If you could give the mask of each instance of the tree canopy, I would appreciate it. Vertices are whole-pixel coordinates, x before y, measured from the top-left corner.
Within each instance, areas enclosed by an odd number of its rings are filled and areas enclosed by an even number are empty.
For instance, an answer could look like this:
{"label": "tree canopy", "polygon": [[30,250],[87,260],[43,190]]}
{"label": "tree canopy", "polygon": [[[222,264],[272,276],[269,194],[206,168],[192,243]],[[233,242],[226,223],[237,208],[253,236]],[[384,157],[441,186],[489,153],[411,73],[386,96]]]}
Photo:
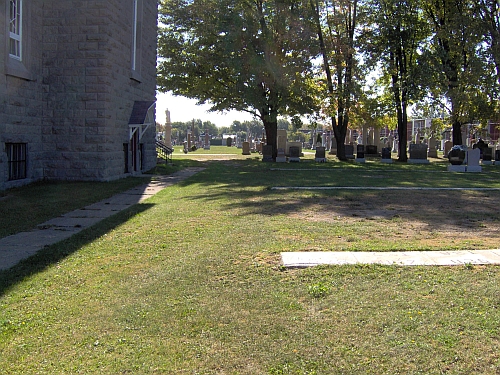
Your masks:
{"label": "tree canopy", "polygon": [[[400,143],[400,160],[406,161],[406,125],[409,106],[423,102],[441,112],[446,109],[453,127],[453,142],[460,145],[462,124],[494,117],[498,112],[500,89],[500,61],[499,4],[497,0],[250,0],[161,0],[159,8],[158,71],[158,90],[197,99],[199,103],[209,103],[214,111],[238,110],[250,113],[262,121],[268,143],[276,156],[276,137],[279,116],[290,116],[295,129],[301,126],[300,116],[313,113],[316,118],[327,117],[335,134],[338,156],[342,160],[347,127],[361,122],[382,123],[374,116],[383,116],[385,120],[397,118]],[[370,95],[365,77],[378,72],[378,85],[386,90],[374,90],[378,95]],[[259,130],[248,124],[235,124],[234,128],[253,133]]]}
{"label": "tree canopy", "polygon": [[300,1],[271,1],[261,0],[249,1],[227,0],[164,0],[160,2],[159,54],[161,58],[158,68],[158,87],[160,91],[171,91],[176,94],[198,99],[199,103],[210,103],[214,112],[232,109],[248,112],[261,119],[265,127],[268,144],[273,145],[273,155],[276,156],[277,115],[312,113],[315,107],[312,63],[311,40],[314,36],[305,25],[307,19],[305,10]]}

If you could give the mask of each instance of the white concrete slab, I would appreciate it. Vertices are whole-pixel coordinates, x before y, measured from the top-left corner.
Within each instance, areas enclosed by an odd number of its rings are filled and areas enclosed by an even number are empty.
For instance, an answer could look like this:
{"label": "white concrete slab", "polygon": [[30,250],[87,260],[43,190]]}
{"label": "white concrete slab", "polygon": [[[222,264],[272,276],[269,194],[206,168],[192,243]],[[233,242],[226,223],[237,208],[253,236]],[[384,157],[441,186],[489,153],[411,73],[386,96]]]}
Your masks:
{"label": "white concrete slab", "polygon": [[365,264],[400,265],[412,266],[421,265],[447,266],[473,264],[477,265],[500,264],[500,250],[497,249],[493,250],[474,250],[452,251],[420,251],[398,252],[281,252],[281,258],[283,266],[291,268],[300,268],[321,265]]}

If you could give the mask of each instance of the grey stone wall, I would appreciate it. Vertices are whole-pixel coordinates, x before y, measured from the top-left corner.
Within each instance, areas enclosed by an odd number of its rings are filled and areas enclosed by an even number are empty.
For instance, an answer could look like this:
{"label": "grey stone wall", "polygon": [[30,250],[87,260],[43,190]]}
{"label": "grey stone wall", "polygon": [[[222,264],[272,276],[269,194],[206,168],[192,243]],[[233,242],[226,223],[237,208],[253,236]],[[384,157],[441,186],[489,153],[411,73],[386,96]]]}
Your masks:
{"label": "grey stone wall", "polygon": [[[155,100],[156,76],[156,23],[157,15],[156,0],[142,0],[140,10],[141,22],[139,48],[140,63],[136,73],[131,70],[133,15],[132,2],[127,0],[87,1],[34,0],[29,2],[29,9],[24,24],[30,37],[26,44],[28,52],[24,64],[28,72],[18,74],[7,66],[9,62],[7,48],[6,15],[0,13],[0,50],[7,54],[0,57],[0,108],[4,109],[0,115],[0,189],[41,179],[86,180],[108,180],[124,177],[125,157],[122,144],[130,142],[128,122],[134,101],[139,100]],[[27,180],[7,181],[5,142],[22,142],[28,144],[28,176]],[[140,142],[144,144],[143,171],[153,168],[157,160],[154,141],[155,129],[151,127]]]}

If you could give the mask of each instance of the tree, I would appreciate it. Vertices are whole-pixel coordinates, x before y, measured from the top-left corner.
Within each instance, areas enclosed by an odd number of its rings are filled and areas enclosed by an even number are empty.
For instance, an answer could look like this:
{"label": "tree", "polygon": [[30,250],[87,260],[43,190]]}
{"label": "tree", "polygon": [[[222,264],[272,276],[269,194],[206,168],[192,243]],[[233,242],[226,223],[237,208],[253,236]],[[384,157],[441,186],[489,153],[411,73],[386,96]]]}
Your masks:
{"label": "tree", "polygon": [[268,144],[272,145],[274,158],[276,157],[277,125],[278,115],[311,113],[316,107],[310,49],[313,35],[306,26],[307,10],[300,1],[282,0],[274,1],[256,0],[251,2],[234,0],[161,0],[160,5],[158,51],[161,60],[158,67],[158,89],[163,92],[171,91],[175,94],[198,99],[199,103],[210,103],[213,111],[223,111],[233,109],[250,113],[262,120]]}
{"label": "tree", "polygon": [[326,90],[324,103],[326,111],[331,120],[331,124],[337,145],[337,157],[341,160],[347,160],[345,153],[345,139],[349,122],[349,116],[356,90],[354,78],[357,61],[355,57],[355,31],[358,24],[358,0],[344,0],[330,1],[310,0],[310,6],[313,13],[314,19],[325,78],[324,86]]}
{"label": "tree", "polygon": [[427,22],[423,18],[418,0],[371,0],[373,28],[365,36],[369,41],[369,47],[368,51],[373,65],[380,64],[384,75],[388,77],[387,82],[392,94],[393,104],[397,117],[398,143],[398,161],[407,162],[407,137],[408,107],[411,102],[419,98],[421,93],[418,89],[418,73],[423,69],[422,65],[417,65],[418,53],[424,40],[429,37]]}
{"label": "tree", "polygon": [[489,51],[494,62],[498,84],[500,85],[500,4],[498,0],[477,0],[477,14],[483,22],[485,33],[486,41],[489,47]]}
{"label": "tree", "polygon": [[482,40],[481,31],[482,27],[478,17],[474,17],[474,8],[475,0],[422,0],[424,9],[433,31],[430,47],[429,60],[435,68],[436,74],[433,85],[430,89],[435,97],[444,94],[447,102],[442,105],[448,109],[452,126],[452,140],[454,145],[459,145],[463,143],[461,128],[463,124],[471,121],[479,108],[485,105],[484,91],[479,87],[487,69],[484,63],[484,54],[480,47]]}

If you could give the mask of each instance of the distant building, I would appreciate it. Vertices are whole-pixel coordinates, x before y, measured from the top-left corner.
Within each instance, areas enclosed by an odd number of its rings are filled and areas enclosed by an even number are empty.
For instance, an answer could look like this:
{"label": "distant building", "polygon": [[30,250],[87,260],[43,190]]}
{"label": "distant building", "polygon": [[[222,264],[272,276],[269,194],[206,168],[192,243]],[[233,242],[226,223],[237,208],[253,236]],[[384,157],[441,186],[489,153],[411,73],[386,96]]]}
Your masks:
{"label": "distant building", "polygon": [[153,168],[156,163],[154,107],[155,99],[156,73],[157,0],[6,0],[0,7],[0,190],[44,179],[53,180],[92,180],[103,181],[116,179]]}

